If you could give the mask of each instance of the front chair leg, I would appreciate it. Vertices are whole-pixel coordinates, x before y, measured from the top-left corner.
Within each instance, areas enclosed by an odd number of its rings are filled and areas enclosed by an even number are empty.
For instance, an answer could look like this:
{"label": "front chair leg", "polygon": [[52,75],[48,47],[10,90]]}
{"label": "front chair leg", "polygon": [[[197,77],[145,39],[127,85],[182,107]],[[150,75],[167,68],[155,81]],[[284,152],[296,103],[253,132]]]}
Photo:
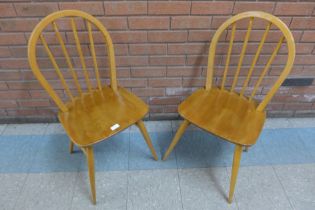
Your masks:
{"label": "front chair leg", "polygon": [[150,150],[155,160],[158,160],[158,158],[153,146],[150,138],[148,133],[142,120],[141,120],[136,123],[137,126],[140,130]]}
{"label": "front chair leg", "polygon": [[234,153],[233,164],[232,169],[232,173],[230,183],[230,188],[228,202],[231,203],[232,203],[234,192],[235,187],[238,173],[238,171],[240,163],[242,151],[242,146],[240,145],[236,145]]}
{"label": "front chair leg", "polygon": [[95,181],[95,175],[94,162],[94,158],[93,147],[91,146],[84,148],[86,154],[88,166],[88,171],[89,175],[90,185],[92,197],[92,203],[95,204],[96,204],[96,198]]}
{"label": "front chair leg", "polygon": [[187,127],[189,126],[190,122],[186,120],[184,120],[181,124],[174,137],[169,147],[163,157],[163,160],[167,160],[166,159],[172,151],[180,139]]}

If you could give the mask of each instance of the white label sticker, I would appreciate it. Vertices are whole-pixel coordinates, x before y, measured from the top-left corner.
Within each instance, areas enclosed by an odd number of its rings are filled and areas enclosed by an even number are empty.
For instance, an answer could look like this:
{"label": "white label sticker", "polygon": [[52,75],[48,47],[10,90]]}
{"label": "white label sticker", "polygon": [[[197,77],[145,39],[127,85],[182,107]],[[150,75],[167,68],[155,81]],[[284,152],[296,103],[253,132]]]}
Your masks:
{"label": "white label sticker", "polygon": [[115,124],[109,128],[113,131],[120,127],[120,125],[119,124]]}

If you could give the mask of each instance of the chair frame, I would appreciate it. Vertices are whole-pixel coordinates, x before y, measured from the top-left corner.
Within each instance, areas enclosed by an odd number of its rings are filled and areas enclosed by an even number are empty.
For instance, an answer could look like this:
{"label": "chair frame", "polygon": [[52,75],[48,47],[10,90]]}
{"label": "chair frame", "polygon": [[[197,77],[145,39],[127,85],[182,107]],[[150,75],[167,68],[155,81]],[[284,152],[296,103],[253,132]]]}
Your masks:
{"label": "chair frame", "polygon": [[[259,18],[268,21],[269,23],[266,27],[265,31],[255,56],[253,59],[250,69],[241,91],[239,94],[240,97],[244,97],[244,91],[247,87],[250,78],[260,54],[260,52],[264,43],[271,26],[272,25],[276,26],[281,31],[283,35],[280,39],[274,51],[268,61],[259,78],[251,95],[247,100],[252,100],[265,74],[268,70],[279,50],[284,40],[286,40],[288,51],[288,55],[286,64],[282,72],[263,100],[256,106],[256,111],[261,112],[265,112],[265,108],[290,72],[294,63],[295,55],[295,45],[293,36],[288,27],[278,18],[268,13],[257,11],[251,11],[238,14],[228,19],[221,25],[213,36],[209,50],[205,90],[211,90],[213,86],[213,72],[215,68],[215,55],[217,44],[222,34],[228,27],[232,25],[232,29],[228,52],[222,81],[220,89],[224,90],[225,89],[224,85],[226,78],[232,50],[236,27],[236,22],[245,18],[250,18],[244,42],[236,72],[230,92],[233,92],[236,85],[246,49],[250,34],[254,18]],[[232,203],[236,182],[243,148],[244,146],[246,152],[249,146],[250,145],[235,144],[235,147],[233,161],[228,202]],[[170,145],[164,155],[163,160],[167,158],[179,141],[184,132],[191,123],[185,117],[177,131]]]}
{"label": "chair frame", "polygon": [[[65,17],[71,17],[71,24],[74,35],[76,47],[79,55],[89,93],[92,91],[92,87],[90,83],[80,42],[78,36],[75,22],[73,18],[75,17],[79,17],[86,21],[89,37],[91,54],[93,61],[98,90],[102,90],[102,86],[100,81],[99,70],[97,64],[92,33],[91,24],[93,24],[103,35],[105,43],[107,47],[107,54],[109,62],[110,74],[110,86],[113,91],[118,93],[118,89],[116,75],[116,68],[114,50],[111,38],[108,32],[101,22],[94,17],[84,12],[77,10],[64,10],[52,13],[41,20],[34,29],[30,37],[28,44],[28,57],[30,66],[36,78],[48,93],[59,108],[60,109],[59,114],[64,113],[69,111],[67,104],[64,103],[43,75],[37,62],[36,52],[36,48],[38,40],[41,40],[43,45],[56,72],[68,96],[71,100],[73,102],[75,98],[71,93],[68,86],[65,81],[56,61],[48,46],[47,42],[42,34],[43,30],[49,25],[52,24],[53,29],[61,47],[71,73],[78,91],[80,94],[79,99],[83,94],[78,79],[62,37],[59,32],[58,26],[55,22],[57,19]],[[77,145],[84,153],[87,159],[88,169],[91,191],[92,203],[96,205],[95,174],[93,145],[100,141],[96,141],[91,145],[80,146],[82,145]],[[142,120],[140,120],[135,123],[141,132],[155,160],[159,160],[157,156],[148,133]],[[73,153],[74,147],[74,141],[70,137],[70,145],[69,147],[70,153]]]}

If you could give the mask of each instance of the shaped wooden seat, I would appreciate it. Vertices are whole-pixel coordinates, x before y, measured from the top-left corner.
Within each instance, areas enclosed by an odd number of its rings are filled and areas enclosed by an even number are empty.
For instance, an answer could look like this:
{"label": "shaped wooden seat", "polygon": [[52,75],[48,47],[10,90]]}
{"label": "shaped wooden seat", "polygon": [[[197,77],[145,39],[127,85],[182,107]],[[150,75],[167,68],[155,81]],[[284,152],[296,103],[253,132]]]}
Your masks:
{"label": "shaped wooden seat", "polygon": [[246,98],[240,97],[236,93],[225,90],[221,90],[217,88],[213,88],[209,90],[201,89],[196,91],[190,96],[180,105],[178,110],[180,115],[185,119],[203,129],[233,143],[245,145],[251,145],[255,143],[262,129],[265,119],[265,113],[257,111],[255,102],[247,100]]}
{"label": "shaped wooden seat", "polygon": [[[224,22],[217,30],[212,39],[209,52],[206,84],[204,89],[197,90],[180,105],[178,110],[180,115],[184,118],[163,158],[164,161],[177,144],[185,130],[191,123],[236,145],[234,154],[228,202],[232,202],[243,146],[247,147],[254,144],[257,140],[264,124],[266,114],[265,109],[271,99],[290,72],[295,58],[295,46],[294,39],[290,31],[284,23],[276,17],[267,13],[255,11],[238,14]],[[263,78],[267,75],[271,65],[283,44],[286,43],[287,51],[287,59],[282,71],[277,79],[271,88],[266,88],[267,92],[262,101],[259,102],[254,98],[262,84]],[[226,30],[228,30],[229,43],[227,54],[223,59],[224,67],[221,78],[221,84],[216,86],[212,83],[214,79],[213,74],[217,67],[215,65],[217,45]],[[265,30],[260,30],[262,33],[261,40],[257,44],[257,52],[251,58],[252,61],[243,68],[243,63],[252,29],[254,22],[257,18],[261,23],[266,22]],[[268,58],[260,72],[255,71],[255,67],[260,58],[263,47],[270,30],[276,30],[280,31],[280,36],[279,40],[275,45],[272,53]],[[244,31],[244,20],[248,20],[248,25],[244,40],[241,49],[235,72],[231,72],[230,65],[236,31],[236,27],[239,23]],[[241,70],[246,72],[241,85],[240,90],[236,88],[239,81]],[[232,75],[229,86],[227,84],[227,78]],[[249,89],[248,86],[254,81],[253,89]],[[257,78],[251,80],[254,74]],[[249,96],[244,96],[249,90]],[[236,41],[240,41],[239,34]],[[256,42],[258,36],[256,32]]]}
{"label": "shaped wooden seat", "polygon": [[70,136],[74,143],[80,146],[86,146],[94,144],[107,138],[127,128],[142,119],[148,111],[148,106],[141,100],[125,89],[121,87],[115,92],[109,87],[104,86],[100,92],[100,90],[96,90],[89,94],[86,94],[70,103],[67,106],[69,110],[68,112],[60,112],[58,116],[68,135]]}
{"label": "shaped wooden seat", "polygon": [[[141,119],[145,116],[148,111],[148,106],[140,99],[125,89],[117,86],[115,58],[113,45],[109,34],[101,22],[92,16],[84,12],[76,10],[65,10],[50,14],[38,23],[31,35],[28,45],[28,57],[30,66],[35,76],[59,108],[59,112],[58,117],[60,121],[70,138],[70,151],[72,154],[74,143],[83,151],[87,158],[92,198],[92,203],[96,203],[95,177],[93,145],[125,129],[133,124],[137,125],[150,149],[155,160],[157,160],[157,156],[145,127]],[[105,45],[101,52],[108,57],[108,65],[102,68],[109,68],[110,86],[102,85],[102,80],[98,62],[102,59],[97,57],[97,52],[101,51],[94,44],[94,32],[98,37],[98,45],[101,40]],[[60,82],[56,84],[50,84],[54,81],[48,81],[45,77],[53,68]],[[44,67],[40,69],[40,64],[39,60],[43,62],[43,53],[45,53],[52,65],[43,71]],[[59,57],[56,58],[52,50],[57,48]],[[82,39],[85,42],[83,47],[89,51],[83,50],[81,43]],[[58,20],[60,24],[64,31],[59,30]],[[67,95],[67,99],[62,100],[63,95]],[[87,61],[91,61],[91,66],[89,66]],[[74,38],[73,42],[70,42],[72,36]],[[80,20],[80,29],[77,24]],[[63,56],[64,62],[63,61],[59,56]],[[82,76],[80,79],[79,69]],[[71,43],[66,45],[66,41]],[[68,48],[72,47],[70,52]],[[74,62],[75,59],[80,62]],[[96,77],[92,79],[91,75]],[[42,50],[38,50],[40,46]],[[54,89],[58,87],[58,91]]]}

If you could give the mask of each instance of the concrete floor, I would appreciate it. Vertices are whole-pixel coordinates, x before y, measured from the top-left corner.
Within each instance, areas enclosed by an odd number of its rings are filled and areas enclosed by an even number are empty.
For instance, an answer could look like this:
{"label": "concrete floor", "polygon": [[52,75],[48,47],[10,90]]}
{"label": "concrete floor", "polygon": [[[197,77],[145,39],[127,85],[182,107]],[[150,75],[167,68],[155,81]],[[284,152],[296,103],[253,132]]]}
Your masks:
{"label": "concrete floor", "polygon": [[[59,124],[48,124],[0,125],[0,209],[127,209],[144,210],[159,209],[164,210],[189,209],[250,209],[293,209],[300,210],[315,209],[315,119],[268,119],[258,143],[243,155],[233,204],[227,204],[226,198],[228,193],[230,172],[233,153],[233,145],[191,126],[185,133],[182,139],[166,161],[154,161],[139,131],[134,126],[95,147],[97,199],[97,205],[93,206],[90,201],[89,183],[84,155],[78,151],[71,155],[68,152],[68,138]],[[145,122],[160,160],[178,127],[179,121]]]}

